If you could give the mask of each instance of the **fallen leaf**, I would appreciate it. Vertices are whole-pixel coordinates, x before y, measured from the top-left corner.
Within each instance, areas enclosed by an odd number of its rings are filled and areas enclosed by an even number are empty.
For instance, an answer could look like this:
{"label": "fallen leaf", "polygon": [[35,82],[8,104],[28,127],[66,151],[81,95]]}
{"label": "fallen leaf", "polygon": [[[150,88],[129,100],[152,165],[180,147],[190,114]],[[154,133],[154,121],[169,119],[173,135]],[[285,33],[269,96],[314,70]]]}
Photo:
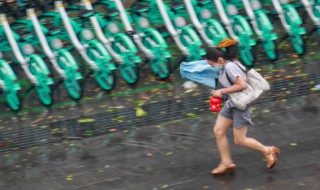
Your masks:
{"label": "fallen leaf", "polygon": [[290,146],[295,147],[299,145],[296,143],[290,143]]}
{"label": "fallen leaf", "polygon": [[197,115],[193,113],[192,113],[185,114],[189,117],[197,117]]}
{"label": "fallen leaf", "polygon": [[109,128],[109,132],[116,132],[118,130],[114,128],[111,128],[110,130]]}
{"label": "fallen leaf", "polygon": [[170,152],[166,153],[166,156],[172,155],[173,153],[174,152]]}
{"label": "fallen leaf", "polygon": [[85,119],[80,119],[79,118],[78,123],[86,123],[95,121],[95,119],[87,118]]}
{"label": "fallen leaf", "polygon": [[160,188],[167,188],[168,186],[169,185],[164,185]]}
{"label": "fallen leaf", "polygon": [[67,181],[72,181],[73,180],[73,176],[72,175],[68,175],[66,178]]}
{"label": "fallen leaf", "polygon": [[147,114],[147,112],[142,109],[141,106],[137,106],[136,111],[136,115],[137,117],[146,116]]}
{"label": "fallen leaf", "polygon": [[294,76],[288,75],[289,76],[285,76],[285,78],[290,79],[294,78]]}

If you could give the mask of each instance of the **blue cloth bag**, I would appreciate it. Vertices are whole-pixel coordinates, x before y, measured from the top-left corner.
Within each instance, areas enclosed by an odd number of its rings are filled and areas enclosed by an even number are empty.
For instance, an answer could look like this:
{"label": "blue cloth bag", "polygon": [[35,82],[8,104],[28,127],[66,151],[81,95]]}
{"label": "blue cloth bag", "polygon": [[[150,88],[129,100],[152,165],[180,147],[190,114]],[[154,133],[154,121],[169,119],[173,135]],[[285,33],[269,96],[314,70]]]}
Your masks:
{"label": "blue cloth bag", "polygon": [[219,71],[215,68],[211,67],[206,60],[198,60],[200,61],[186,62],[182,62],[180,65],[180,73],[182,77],[183,78],[187,78],[195,82],[208,86],[212,88],[216,88],[216,80],[218,79],[219,75]]}

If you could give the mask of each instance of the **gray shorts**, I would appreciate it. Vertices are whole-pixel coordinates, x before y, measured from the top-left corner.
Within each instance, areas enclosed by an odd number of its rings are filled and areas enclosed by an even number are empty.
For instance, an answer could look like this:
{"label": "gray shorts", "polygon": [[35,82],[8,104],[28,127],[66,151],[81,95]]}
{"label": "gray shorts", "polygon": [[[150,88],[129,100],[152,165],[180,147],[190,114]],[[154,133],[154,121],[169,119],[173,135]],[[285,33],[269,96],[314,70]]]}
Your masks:
{"label": "gray shorts", "polygon": [[228,119],[233,120],[233,128],[241,128],[246,126],[251,127],[255,126],[254,125],[254,123],[252,121],[252,111],[251,107],[250,107],[245,110],[240,110],[234,107],[230,107],[229,109],[226,105],[220,110],[219,114],[224,117]]}

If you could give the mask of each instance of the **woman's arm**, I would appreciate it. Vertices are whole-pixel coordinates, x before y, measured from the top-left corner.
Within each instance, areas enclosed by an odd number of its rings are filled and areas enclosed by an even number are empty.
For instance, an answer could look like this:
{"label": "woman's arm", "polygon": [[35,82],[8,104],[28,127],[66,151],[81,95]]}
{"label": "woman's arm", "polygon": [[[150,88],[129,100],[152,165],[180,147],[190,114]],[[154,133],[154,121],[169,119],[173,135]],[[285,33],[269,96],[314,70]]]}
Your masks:
{"label": "woman's arm", "polygon": [[215,91],[214,97],[215,96],[220,97],[220,98],[224,95],[222,94],[227,94],[240,91],[246,88],[246,84],[243,78],[239,76],[237,76],[235,81],[233,85],[229,87],[220,89]]}

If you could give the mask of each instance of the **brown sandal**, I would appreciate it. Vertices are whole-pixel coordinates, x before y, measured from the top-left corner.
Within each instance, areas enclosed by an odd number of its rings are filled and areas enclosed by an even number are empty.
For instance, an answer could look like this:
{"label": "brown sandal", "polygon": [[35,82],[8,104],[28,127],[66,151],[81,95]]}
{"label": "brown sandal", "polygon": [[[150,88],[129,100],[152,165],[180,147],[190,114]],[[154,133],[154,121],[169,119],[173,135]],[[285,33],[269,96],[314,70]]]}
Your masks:
{"label": "brown sandal", "polygon": [[276,147],[272,146],[270,147],[268,147],[268,153],[264,153],[264,156],[266,160],[267,164],[267,168],[270,169],[274,167],[277,163],[277,159],[276,154],[280,154],[280,149]]}
{"label": "brown sandal", "polygon": [[216,168],[211,171],[211,173],[215,176],[222,176],[228,173],[232,175],[236,172],[235,171],[236,164],[231,164],[227,166],[223,164],[221,164]]}

